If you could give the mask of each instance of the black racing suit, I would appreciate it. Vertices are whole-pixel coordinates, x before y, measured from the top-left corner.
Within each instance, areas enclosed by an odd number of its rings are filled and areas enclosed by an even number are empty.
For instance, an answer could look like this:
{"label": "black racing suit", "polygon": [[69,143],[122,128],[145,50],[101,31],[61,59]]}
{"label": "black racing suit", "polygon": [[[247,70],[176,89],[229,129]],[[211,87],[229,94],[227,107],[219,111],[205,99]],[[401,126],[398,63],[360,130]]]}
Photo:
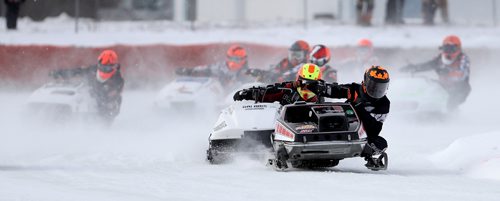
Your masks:
{"label": "black racing suit", "polygon": [[362,85],[356,83],[339,85],[335,83],[333,84],[327,84],[326,91],[324,95],[325,97],[336,98],[347,98],[346,102],[350,103],[354,108],[362,123],[364,129],[367,135],[368,144],[373,144],[380,150],[387,148],[387,141],[379,135],[382,129],[385,120],[389,112],[390,106],[390,102],[386,95],[379,99],[375,99],[368,96],[363,89]]}
{"label": "black racing suit", "polygon": [[96,77],[97,71],[97,66],[93,66],[69,69],[64,69],[56,70],[51,73],[53,77],[58,78],[68,79],[74,77],[81,76],[85,78],[87,83],[90,87],[90,95],[95,98],[99,115],[99,116],[108,120],[112,120],[119,114],[122,100],[121,94],[123,90],[124,84],[124,80],[121,74],[120,67],[118,67],[117,71],[112,77],[107,80],[103,82],[98,81]]}
{"label": "black racing suit", "polygon": [[439,82],[449,95],[447,104],[449,110],[453,110],[457,108],[460,104],[464,103],[470,92],[471,88],[469,81],[470,69],[470,62],[468,56],[463,53],[459,54],[454,62],[448,65],[443,63],[441,59],[441,55],[429,61],[420,64],[407,66],[402,69],[404,71],[415,72],[419,72],[433,70],[438,74]]}

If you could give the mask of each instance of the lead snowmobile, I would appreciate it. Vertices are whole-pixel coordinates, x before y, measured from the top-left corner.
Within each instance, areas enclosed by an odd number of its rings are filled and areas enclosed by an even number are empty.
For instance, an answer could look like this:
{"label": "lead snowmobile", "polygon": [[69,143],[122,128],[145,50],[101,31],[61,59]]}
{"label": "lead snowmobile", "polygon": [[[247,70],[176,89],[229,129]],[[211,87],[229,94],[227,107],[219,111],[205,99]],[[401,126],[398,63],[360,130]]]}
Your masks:
{"label": "lead snowmobile", "polygon": [[[272,136],[272,141],[275,158],[269,160],[269,164],[273,165],[277,170],[284,170],[290,167],[297,168],[306,168],[333,167],[338,165],[339,161],[346,158],[360,157],[367,143],[366,134],[362,127],[361,122],[354,109],[349,103],[332,102],[326,103],[313,103],[297,102],[297,103],[283,106],[276,124],[276,129]],[[377,167],[367,167],[373,170],[383,170],[387,169],[388,159],[386,152],[381,152],[378,157],[372,158],[378,165]]]}
{"label": "lead snowmobile", "polygon": [[[264,103],[257,101],[243,101],[235,104],[222,113],[209,139],[209,148],[207,152],[207,159],[213,163],[223,162],[228,154],[240,150],[241,144],[245,142],[247,138],[256,139],[265,147],[270,147],[275,158],[269,159],[269,163],[279,170],[283,170],[289,167],[302,168],[332,167],[337,165],[343,158],[360,157],[364,150],[368,150],[366,135],[359,118],[350,103],[334,102],[306,103],[302,102],[281,106],[278,102],[272,103]],[[368,168],[374,170],[386,170],[388,162],[388,158],[386,152],[382,151],[370,159],[378,166]],[[247,128],[253,128],[259,131],[257,135]]]}

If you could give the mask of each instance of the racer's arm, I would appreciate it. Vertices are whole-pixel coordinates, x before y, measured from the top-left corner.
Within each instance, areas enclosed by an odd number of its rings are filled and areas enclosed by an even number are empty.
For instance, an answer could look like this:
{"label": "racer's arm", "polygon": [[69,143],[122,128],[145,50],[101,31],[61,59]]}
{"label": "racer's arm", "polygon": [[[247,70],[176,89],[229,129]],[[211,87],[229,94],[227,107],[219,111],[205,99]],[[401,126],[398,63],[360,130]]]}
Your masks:
{"label": "racer's arm", "polygon": [[349,85],[340,85],[337,83],[334,83],[330,84],[325,84],[326,86],[326,88],[323,94],[323,96],[330,98],[339,98],[337,99],[346,98],[351,98],[351,91],[349,87]]}
{"label": "racer's arm", "polygon": [[60,69],[54,70],[49,73],[50,76],[56,78],[68,79],[74,77],[81,76],[88,73],[90,71],[90,67],[78,67],[76,68],[64,69]]}
{"label": "racer's arm", "polygon": [[234,100],[256,100],[262,102],[273,102],[277,101],[281,102],[287,90],[283,88],[290,88],[290,90],[293,86],[293,82],[286,82],[282,83],[277,83],[273,85],[268,85],[268,86],[264,88],[264,87],[244,89],[237,92],[235,94],[233,97]]}
{"label": "racer's arm", "polygon": [[406,72],[419,72],[431,70],[436,69],[440,64],[440,56],[438,56],[431,60],[423,63],[417,64],[413,64],[406,66],[401,69],[401,71]]}
{"label": "racer's arm", "polygon": [[209,76],[213,75],[213,71],[211,67],[212,66],[196,66],[198,67],[188,68],[180,68],[176,70],[176,74],[178,75],[193,76]]}

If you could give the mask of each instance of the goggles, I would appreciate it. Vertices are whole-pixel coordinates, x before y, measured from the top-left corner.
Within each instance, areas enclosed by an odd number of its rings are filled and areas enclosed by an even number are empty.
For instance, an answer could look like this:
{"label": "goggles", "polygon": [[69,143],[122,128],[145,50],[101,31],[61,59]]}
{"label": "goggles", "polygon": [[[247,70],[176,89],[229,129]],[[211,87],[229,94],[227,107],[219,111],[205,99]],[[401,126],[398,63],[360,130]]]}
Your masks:
{"label": "goggles", "polygon": [[245,61],[246,58],[245,57],[229,56],[227,57],[228,61],[233,62],[237,62],[237,63]]}
{"label": "goggles", "polygon": [[444,53],[448,53],[449,54],[457,52],[459,48],[458,47],[457,45],[450,44],[446,44],[440,47],[440,48]]}
{"label": "goggles", "polygon": [[114,64],[108,65],[98,64],[98,70],[104,73],[109,73],[115,70],[116,68],[117,70],[118,64]]}

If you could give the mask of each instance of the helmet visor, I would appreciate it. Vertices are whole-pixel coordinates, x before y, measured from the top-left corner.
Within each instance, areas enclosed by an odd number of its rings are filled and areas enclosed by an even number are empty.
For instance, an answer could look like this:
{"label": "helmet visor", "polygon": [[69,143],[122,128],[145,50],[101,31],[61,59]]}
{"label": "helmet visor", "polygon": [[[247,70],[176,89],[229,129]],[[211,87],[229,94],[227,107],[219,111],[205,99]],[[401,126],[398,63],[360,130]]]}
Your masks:
{"label": "helmet visor", "polygon": [[442,46],[441,49],[444,53],[450,54],[454,53],[458,51],[458,46],[453,44],[446,44]]}
{"label": "helmet visor", "polygon": [[371,97],[374,98],[378,99],[383,97],[385,95],[388,88],[389,82],[377,82],[374,80],[370,79],[366,79],[364,84],[365,84],[367,94]]}
{"label": "helmet visor", "polygon": [[105,73],[109,73],[113,71],[117,68],[117,64],[108,65],[98,64],[98,66],[97,66],[99,71]]}
{"label": "helmet visor", "polygon": [[288,52],[288,57],[290,61],[295,61],[300,62],[305,61],[306,57],[305,52],[303,51],[292,51],[292,50]]}
{"label": "helmet visor", "polygon": [[227,60],[231,62],[235,62],[239,63],[244,61],[245,59],[244,57],[230,56],[228,56]]}

